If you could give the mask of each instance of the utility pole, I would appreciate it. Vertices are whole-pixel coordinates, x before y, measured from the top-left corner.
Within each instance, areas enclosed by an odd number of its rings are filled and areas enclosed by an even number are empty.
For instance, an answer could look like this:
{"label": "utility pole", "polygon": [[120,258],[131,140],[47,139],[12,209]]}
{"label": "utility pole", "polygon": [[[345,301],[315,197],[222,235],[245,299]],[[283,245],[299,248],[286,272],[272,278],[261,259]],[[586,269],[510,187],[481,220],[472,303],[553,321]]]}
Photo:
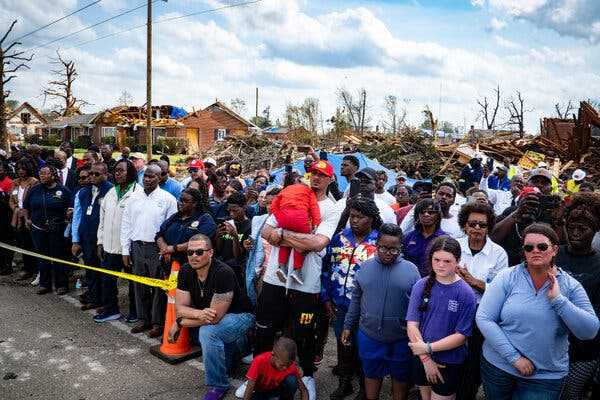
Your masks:
{"label": "utility pole", "polygon": [[147,157],[148,162],[152,159],[152,146],[153,142],[152,131],[152,109],[151,92],[152,84],[151,86],[152,78],[152,4],[153,0],[147,0],[147,64],[146,72],[147,76],[146,87],[146,91],[147,99],[146,104],[147,108],[146,113],[146,135]]}
{"label": "utility pole", "polygon": [[257,86],[256,90],[256,94],[255,99],[256,99],[255,104],[255,121],[258,117],[258,92],[259,90]]}

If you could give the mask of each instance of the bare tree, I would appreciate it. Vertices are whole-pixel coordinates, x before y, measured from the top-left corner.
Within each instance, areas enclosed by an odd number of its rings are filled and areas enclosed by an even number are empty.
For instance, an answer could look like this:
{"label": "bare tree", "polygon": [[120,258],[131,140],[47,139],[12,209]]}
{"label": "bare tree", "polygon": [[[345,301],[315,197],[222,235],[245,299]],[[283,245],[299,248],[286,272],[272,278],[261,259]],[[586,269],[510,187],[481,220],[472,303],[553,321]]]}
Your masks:
{"label": "bare tree", "polygon": [[128,106],[133,104],[134,100],[133,95],[126,90],[123,90],[120,96],[117,101],[118,106]]}
{"label": "bare tree", "polygon": [[286,126],[290,129],[304,128],[313,135],[316,135],[318,130],[320,111],[319,100],[315,98],[310,97],[305,99],[301,105],[296,105],[288,104],[286,110],[285,117],[286,115]]}
{"label": "bare tree", "polygon": [[17,22],[15,19],[0,40],[0,147],[7,148],[8,137],[6,108],[5,104],[6,98],[10,95],[10,91],[5,90],[5,87],[12,79],[17,77],[16,73],[22,69],[29,69],[28,63],[33,59],[33,53],[28,57],[25,56],[26,51],[18,51],[13,48],[20,46],[21,42],[15,41],[5,47],[3,45],[8,36]]}
{"label": "bare tree", "polygon": [[230,101],[230,103],[231,109],[237,113],[237,114],[242,115],[245,113],[246,109],[246,104],[244,100],[239,98],[235,98]]}
{"label": "bare tree", "polygon": [[524,105],[525,101],[520,91],[516,91],[517,95],[516,101],[512,96],[506,104],[505,107],[509,114],[509,118],[506,124],[509,125],[515,126],[517,129],[521,138],[524,136],[524,121],[525,113],[532,112],[534,109],[525,109]]}
{"label": "bare tree", "polygon": [[340,88],[337,93],[339,102],[346,110],[350,118],[354,131],[363,134],[368,127],[370,120],[369,116],[367,116],[367,94],[366,89],[363,88],[359,90],[356,99],[346,88]]}
{"label": "bare tree", "polygon": [[422,112],[424,115],[426,119],[425,123],[431,128],[432,133],[432,137],[435,141],[437,138],[437,134],[438,120],[434,118],[434,116],[428,105],[427,104],[425,108]]}
{"label": "bare tree", "polygon": [[388,132],[395,135],[403,125],[407,114],[406,107],[402,108],[402,110],[398,110],[398,100],[397,96],[393,95],[386,95],[384,99],[384,108],[386,116],[386,120],[382,121],[382,124],[385,132]]}
{"label": "bare tree", "polygon": [[74,61],[64,59],[58,50],[56,50],[57,57],[51,59],[50,64],[59,66],[50,72],[56,77],[55,80],[49,82],[47,87],[43,91],[44,96],[47,96],[61,100],[64,105],[60,107],[60,114],[63,116],[69,116],[81,113],[80,106],[89,105],[87,101],[78,99],[74,96],[73,91],[74,83],[78,75]]}
{"label": "bare tree", "polygon": [[559,103],[555,103],[555,108],[558,118],[563,119],[568,119],[569,117],[570,112],[574,111],[574,107],[571,100],[569,100],[567,104],[563,106]]}
{"label": "bare tree", "polygon": [[500,102],[501,94],[500,89],[498,84],[497,87],[494,89],[495,105],[488,102],[487,96],[484,96],[483,100],[477,100],[478,105],[481,109],[479,112],[482,116],[488,130],[493,130],[495,127],[495,122],[498,111],[500,107]]}

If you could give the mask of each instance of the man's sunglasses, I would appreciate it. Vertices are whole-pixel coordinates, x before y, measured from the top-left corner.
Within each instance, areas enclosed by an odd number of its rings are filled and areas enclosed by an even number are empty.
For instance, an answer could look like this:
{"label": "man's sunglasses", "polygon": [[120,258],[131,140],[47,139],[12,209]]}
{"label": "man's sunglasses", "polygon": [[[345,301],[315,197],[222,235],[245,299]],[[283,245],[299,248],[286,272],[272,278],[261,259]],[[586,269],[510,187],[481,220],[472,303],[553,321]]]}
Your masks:
{"label": "man's sunglasses", "polygon": [[488,224],[487,222],[475,221],[468,221],[467,224],[470,228],[474,228],[478,227],[482,229],[486,229],[488,228]]}
{"label": "man's sunglasses", "polygon": [[203,254],[211,249],[197,249],[195,250],[187,250],[187,255],[190,257],[194,255],[199,256],[205,255]]}
{"label": "man's sunglasses", "polygon": [[539,243],[537,244],[525,244],[523,247],[524,251],[528,253],[531,252],[536,248],[540,251],[543,252],[547,251],[549,247],[550,246],[546,243]]}

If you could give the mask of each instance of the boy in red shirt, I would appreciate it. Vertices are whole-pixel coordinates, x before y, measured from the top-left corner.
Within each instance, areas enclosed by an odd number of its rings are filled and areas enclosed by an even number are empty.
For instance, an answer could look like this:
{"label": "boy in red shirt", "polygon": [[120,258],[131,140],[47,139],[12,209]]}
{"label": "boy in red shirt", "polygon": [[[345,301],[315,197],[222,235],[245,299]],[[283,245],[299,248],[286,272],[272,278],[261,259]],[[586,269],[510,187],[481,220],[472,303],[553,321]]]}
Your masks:
{"label": "boy in red shirt", "polygon": [[288,338],[282,337],[275,344],[272,352],[265,352],[255,357],[248,371],[247,376],[248,381],[243,398],[245,400],[270,400],[274,398],[281,400],[293,400],[296,390],[300,390],[302,400],[309,400],[308,392],[301,379],[300,373],[295,361],[297,349],[295,342]]}
{"label": "boy in red shirt", "polygon": [[[284,229],[300,233],[309,233],[320,224],[321,220],[319,207],[316,196],[310,187],[303,184],[294,184],[286,187],[273,199],[271,206],[271,212],[277,221],[278,227]],[[304,254],[301,252],[289,247],[279,246],[278,260],[279,268],[276,272],[279,279],[285,283],[287,278],[287,265],[291,252],[293,260],[292,264],[294,270],[290,277],[302,286],[302,274],[301,270],[304,262]]]}

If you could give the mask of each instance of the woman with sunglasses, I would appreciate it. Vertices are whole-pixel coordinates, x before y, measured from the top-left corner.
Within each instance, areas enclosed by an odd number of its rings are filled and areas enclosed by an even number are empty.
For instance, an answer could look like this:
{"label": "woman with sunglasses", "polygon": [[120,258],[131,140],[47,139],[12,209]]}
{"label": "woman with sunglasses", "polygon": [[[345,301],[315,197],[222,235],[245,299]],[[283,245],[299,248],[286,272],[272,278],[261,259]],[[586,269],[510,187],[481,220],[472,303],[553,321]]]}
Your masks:
{"label": "woman with sunglasses", "polygon": [[436,200],[430,199],[422,199],[414,206],[415,225],[415,229],[404,236],[403,243],[403,254],[405,259],[416,265],[422,277],[427,276],[430,271],[430,267],[427,261],[428,256],[427,250],[431,242],[438,237],[447,234],[440,228],[441,222],[441,209],[440,205]]}
{"label": "woman with sunglasses", "polygon": [[[462,206],[458,216],[458,224],[467,235],[458,239],[461,249],[461,258],[458,269],[458,273],[465,282],[472,288],[478,303],[486,287],[502,269],[508,267],[508,256],[504,249],[489,238],[489,233],[493,228],[495,221],[495,215],[493,209],[488,205],[481,202],[469,202]],[[483,341],[483,336],[474,323],[472,334],[468,339],[468,356],[461,374],[457,395],[457,399],[471,400],[475,399],[481,381],[480,374],[480,360]]]}
{"label": "woman with sunglasses", "polygon": [[487,287],[476,315],[477,324],[485,339],[481,364],[481,374],[486,398],[497,400],[508,399],[556,399],[560,397],[561,388],[569,370],[569,332],[579,339],[588,340],[595,337],[600,326],[598,319],[583,287],[576,279],[555,265],[555,259],[559,249],[559,240],[554,230],[548,224],[534,223],[523,231],[523,248],[526,261],[514,267],[503,269]]}

